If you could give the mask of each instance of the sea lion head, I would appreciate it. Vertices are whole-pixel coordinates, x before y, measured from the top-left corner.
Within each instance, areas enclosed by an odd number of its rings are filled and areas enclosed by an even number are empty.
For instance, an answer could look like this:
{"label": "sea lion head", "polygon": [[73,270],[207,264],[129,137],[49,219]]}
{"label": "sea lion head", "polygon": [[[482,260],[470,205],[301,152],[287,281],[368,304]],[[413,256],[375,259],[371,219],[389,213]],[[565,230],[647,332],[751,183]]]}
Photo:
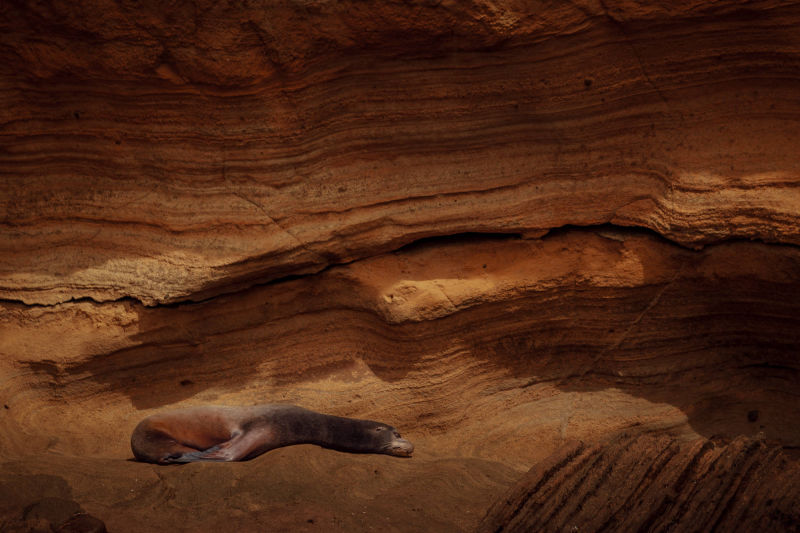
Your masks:
{"label": "sea lion head", "polygon": [[404,457],[410,457],[414,450],[414,445],[407,440],[402,438],[399,432],[393,427],[382,424],[377,424],[371,431],[375,436],[378,444],[377,448],[379,452],[395,456]]}

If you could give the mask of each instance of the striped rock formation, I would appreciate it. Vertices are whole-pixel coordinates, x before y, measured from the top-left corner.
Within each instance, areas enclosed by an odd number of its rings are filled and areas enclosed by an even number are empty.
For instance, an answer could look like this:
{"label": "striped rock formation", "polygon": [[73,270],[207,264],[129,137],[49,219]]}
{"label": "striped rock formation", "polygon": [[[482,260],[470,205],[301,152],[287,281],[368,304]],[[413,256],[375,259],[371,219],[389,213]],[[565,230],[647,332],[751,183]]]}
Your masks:
{"label": "striped rock formation", "polygon": [[583,443],[572,443],[530,470],[514,488],[491,509],[478,530],[482,532],[613,531],[796,531],[800,523],[800,465],[783,454],[780,448],[772,447],[757,439],[740,437],[729,443],[701,440],[682,442],[663,436],[625,436],[608,443],[590,446]]}
{"label": "striped rock formation", "polygon": [[609,223],[650,228],[676,242],[693,246],[733,238],[800,244],[797,152],[800,122],[797,117],[799,7],[794,2],[672,2],[668,8],[651,7],[650,2],[589,0],[566,3],[491,2],[393,2],[365,7],[347,2],[270,2],[237,8],[209,0],[180,5],[96,1],[73,4],[6,2],[0,20],[2,158],[0,298],[47,304],[85,297],[100,301],[129,297],[151,304],[201,298],[290,274],[310,272],[396,248],[423,237],[472,232],[539,234],[557,226]]}
{"label": "striped rock formation", "polygon": [[[763,434],[774,453],[800,445],[800,283],[800,5],[786,1],[677,1],[661,7],[642,1],[517,2],[510,0],[352,2],[317,0],[211,2],[9,0],[0,4],[0,442],[0,529],[9,528],[48,502],[72,502],[114,531],[293,530],[467,531],[476,528],[490,503],[574,439],[606,458],[608,440],[626,431],[690,442]],[[163,408],[214,403],[240,404],[289,402],[331,414],[389,421],[417,445],[413,460],[346,455],[305,446],[277,450],[247,464],[159,468],[130,462],[129,433],[143,417]],[[753,515],[770,516],[766,500],[754,499]]]}

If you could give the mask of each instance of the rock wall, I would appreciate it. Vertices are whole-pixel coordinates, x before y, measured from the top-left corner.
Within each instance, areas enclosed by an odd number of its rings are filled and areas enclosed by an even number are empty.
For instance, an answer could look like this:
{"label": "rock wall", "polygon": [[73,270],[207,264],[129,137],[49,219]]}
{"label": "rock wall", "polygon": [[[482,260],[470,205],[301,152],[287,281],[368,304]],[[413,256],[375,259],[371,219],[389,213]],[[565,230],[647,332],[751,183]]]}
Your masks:
{"label": "rock wall", "polygon": [[130,297],[151,304],[198,298],[391,250],[420,238],[466,232],[539,233],[555,227],[607,223],[650,228],[677,242],[694,246],[734,237],[798,244],[797,137],[798,6],[787,2],[682,2],[661,10],[643,2],[590,2],[386,2],[366,7],[346,2],[271,2],[240,9],[217,1],[169,7],[160,2],[4,3],[2,23],[3,167],[3,269],[0,273],[0,297],[46,305],[86,297],[101,301]]}
{"label": "rock wall", "polygon": [[[364,3],[286,0],[246,3],[71,2],[10,0],[0,5],[0,453],[0,526],[17,524],[45,498],[72,502],[116,531],[225,529],[364,530],[365,519],[390,531],[463,531],[475,528],[493,500],[571,439],[599,446],[620,432],[657,434],[650,451],[664,438],[699,439],[760,434],[774,449],[799,447],[800,331],[800,5],[788,2],[672,2],[666,8],[635,1],[520,2],[438,1]],[[307,446],[282,450],[243,465],[191,465],[173,470],[127,462],[129,432],[144,415],[173,405],[265,403],[294,402],[322,412],[390,421],[418,446],[413,460],[345,456]]]}

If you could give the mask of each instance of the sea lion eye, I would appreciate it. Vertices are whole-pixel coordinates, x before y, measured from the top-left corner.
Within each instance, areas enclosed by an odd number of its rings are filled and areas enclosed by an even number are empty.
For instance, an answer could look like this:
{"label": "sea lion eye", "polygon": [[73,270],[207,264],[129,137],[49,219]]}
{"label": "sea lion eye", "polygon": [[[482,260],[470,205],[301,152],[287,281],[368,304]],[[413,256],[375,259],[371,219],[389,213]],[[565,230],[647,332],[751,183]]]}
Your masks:
{"label": "sea lion eye", "polygon": [[395,438],[401,438],[401,436],[396,430],[393,434]]}
{"label": "sea lion eye", "polygon": [[383,426],[379,426],[375,428],[375,431],[380,432],[387,430],[388,428]]}

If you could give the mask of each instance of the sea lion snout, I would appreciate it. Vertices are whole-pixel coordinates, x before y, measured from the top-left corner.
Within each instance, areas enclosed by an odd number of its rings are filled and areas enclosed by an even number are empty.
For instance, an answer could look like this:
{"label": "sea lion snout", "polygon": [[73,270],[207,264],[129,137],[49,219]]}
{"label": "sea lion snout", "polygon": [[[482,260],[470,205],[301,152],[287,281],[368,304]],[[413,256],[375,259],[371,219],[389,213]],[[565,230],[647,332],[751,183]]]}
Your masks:
{"label": "sea lion snout", "polygon": [[402,438],[394,438],[390,444],[388,448],[388,453],[394,456],[406,457],[410,457],[414,450],[414,445],[410,442]]}

